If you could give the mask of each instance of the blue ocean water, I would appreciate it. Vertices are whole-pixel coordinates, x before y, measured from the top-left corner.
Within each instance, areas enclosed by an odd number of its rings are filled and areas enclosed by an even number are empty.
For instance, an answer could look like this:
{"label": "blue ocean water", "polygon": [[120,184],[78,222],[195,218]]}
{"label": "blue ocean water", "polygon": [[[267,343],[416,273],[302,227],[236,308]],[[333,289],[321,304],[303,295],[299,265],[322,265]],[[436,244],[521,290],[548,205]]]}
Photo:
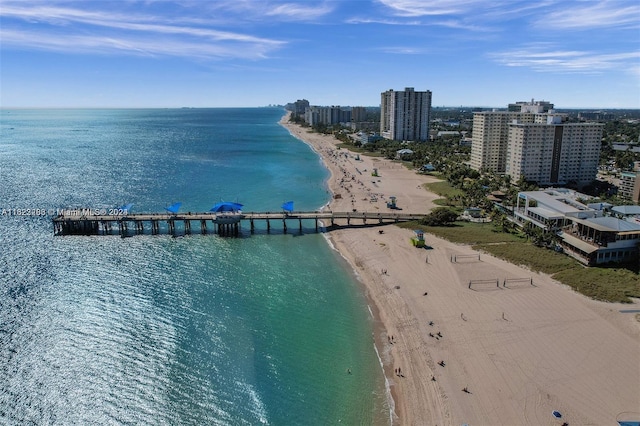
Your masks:
{"label": "blue ocean water", "polygon": [[330,199],[324,183],[327,175],[316,154],[277,124],[284,111],[273,108],[253,109],[47,110],[0,110],[0,228],[0,424],[306,424],[389,424],[389,410],[382,372],[373,345],[373,329],[366,302],[346,264],[328,245],[322,235],[312,232],[242,232],[241,238],[222,238],[214,235],[168,236],[53,236],[51,216],[16,216],[14,209],[109,208],[133,202],[133,212],[157,212],[173,202],[183,202],[183,211],[205,211],[220,200],[242,202],[246,211],[277,211],[284,201],[294,200],[296,210],[315,210]]}

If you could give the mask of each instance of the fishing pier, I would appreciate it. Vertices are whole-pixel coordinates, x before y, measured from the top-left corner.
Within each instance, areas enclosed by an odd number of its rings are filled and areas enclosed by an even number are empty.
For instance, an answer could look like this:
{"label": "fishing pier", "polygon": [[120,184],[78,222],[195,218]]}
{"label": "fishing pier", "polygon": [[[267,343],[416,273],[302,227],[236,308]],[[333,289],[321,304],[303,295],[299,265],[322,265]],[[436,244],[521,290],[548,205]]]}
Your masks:
{"label": "fishing pier", "polygon": [[304,212],[234,212],[172,213],[146,213],[107,215],[93,214],[87,210],[77,210],[53,217],[54,232],[55,236],[68,235],[119,235],[123,237],[147,234],[189,235],[193,233],[208,234],[217,234],[223,236],[238,236],[243,223],[248,223],[251,233],[255,231],[257,222],[265,223],[267,232],[271,231],[274,222],[281,225],[284,233],[288,232],[288,224],[297,222],[299,232],[303,231],[303,222],[313,221],[313,227],[317,233],[321,225],[329,230],[341,227],[364,226],[373,226],[422,219],[425,215],[411,214],[404,214],[396,212],[322,212],[316,211]]}

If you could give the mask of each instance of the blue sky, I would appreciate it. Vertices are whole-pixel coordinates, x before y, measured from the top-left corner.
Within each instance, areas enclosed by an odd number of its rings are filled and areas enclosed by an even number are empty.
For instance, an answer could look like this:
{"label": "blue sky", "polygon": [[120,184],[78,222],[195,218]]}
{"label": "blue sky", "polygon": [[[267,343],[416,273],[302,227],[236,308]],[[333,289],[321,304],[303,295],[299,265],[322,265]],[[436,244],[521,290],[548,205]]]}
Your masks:
{"label": "blue sky", "polygon": [[249,1],[245,0],[115,1],[0,0],[0,106],[5,107],[183,107],[262,106],[305,98],[315,105],[379,105],[381,91],[407,87],[433,91],[433,106],[469,105],[503,107],[509,102],[532,99],[552,101],[559,108],[640,108],[640,2],[623,0],[572,1],[568,0],[499,0]]}

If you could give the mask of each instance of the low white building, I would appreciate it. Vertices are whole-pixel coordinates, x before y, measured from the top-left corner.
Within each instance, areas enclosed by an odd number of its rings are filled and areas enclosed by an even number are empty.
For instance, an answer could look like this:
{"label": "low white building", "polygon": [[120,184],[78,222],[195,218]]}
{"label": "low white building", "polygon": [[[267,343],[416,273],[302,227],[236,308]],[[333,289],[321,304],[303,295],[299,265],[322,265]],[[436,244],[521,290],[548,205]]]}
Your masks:
{"label": "low white building", "polygon": [[548,188],[550,189],[539,191],[530,191],[518,193],[518,197],[514,215],[516,221],[521,224],[530,222],[546,231],[552,231],[557,230],[571,223],[572,218],[584,219],[602,216],[602,212],[589,207],[577,200],[589,198],[588,196],[572,190],[561,188]]}
{"label": "low white building", "polygon": [[412,155],[413,155],[414,152],[412,150],[408,149],[401,149],[397,151],[396,152],[396,159],[404,159]]}
{"label": "low white building", "polygon": [[613,217],[600,217],[583,220],[574,218],[572,225],[565,228],[558,234],[562,240],[562,245],[566,252],[575,258],[588,265],[593,265],[612,262],[621,262],[630,261],[637,258],[640,242],[640,224],[627,221]]}
{"label": "low white building", "polygon": [[[561,239],[561,245],[566,253],[583,263],[590,266],[604,263],[630,261],[638,257],[640,242],[640,224],[611,216],[604,216],[604,210],[590,207],[579,201],[589,197],[571,190],[562,188],[537,191],[520,192],[514,214],[515,220],[520,224],[532,223],[546,231],[556,233]],[[612,210],[615,214],[617,208],[613,206]]]}

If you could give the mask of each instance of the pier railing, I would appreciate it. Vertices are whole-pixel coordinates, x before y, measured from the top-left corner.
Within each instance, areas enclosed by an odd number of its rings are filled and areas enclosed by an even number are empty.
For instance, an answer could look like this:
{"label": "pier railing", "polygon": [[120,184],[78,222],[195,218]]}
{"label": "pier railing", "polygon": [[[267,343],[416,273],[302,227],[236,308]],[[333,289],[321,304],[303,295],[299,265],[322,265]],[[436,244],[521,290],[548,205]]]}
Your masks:
{"label": "pier railing", "polygon": [[[285,212],[254,212],[220,213],[207,212],[197,213],[141,213],[121,215],[107,215],[87,214],[88,210],[78,210],[77,214],[68,214],[56,216],[53,220],[55,235],[110,235],[117,234],[124,237],[133,234],[170,234],[175,235],[180,232],[191,234],[192,230],[203,234],[214,233],[221,235],[238,235],[242,223],[248,222],[252,233],[255,229],[256,222],[265,222],[268,233],[271,229],[273,221],[281,222],[283,231],[287,233],[287,221],[297,221],[301,232],[303,228],[303,221],[314,221],[314,227],[317,232],[321,223],[327,230],[345,226],[369,226],[422,219],[425,215],[394,212],[335,212],[331,211]],[[176,228],[176,224],[183,225],[182,232]]]}

